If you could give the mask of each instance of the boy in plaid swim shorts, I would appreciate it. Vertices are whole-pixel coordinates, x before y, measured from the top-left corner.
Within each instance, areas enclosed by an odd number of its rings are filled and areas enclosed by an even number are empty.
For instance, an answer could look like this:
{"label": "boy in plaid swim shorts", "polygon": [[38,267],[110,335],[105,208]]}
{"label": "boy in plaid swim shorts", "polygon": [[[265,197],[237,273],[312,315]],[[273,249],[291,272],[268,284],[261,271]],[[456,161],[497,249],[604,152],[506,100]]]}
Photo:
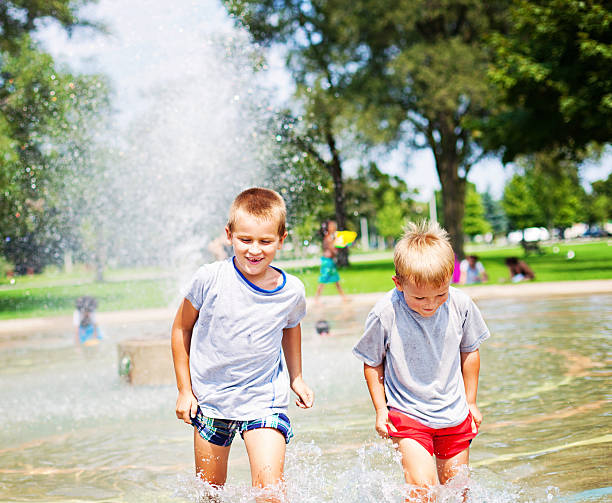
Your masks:
{"label": "boy in plaid swim shorts", "polygon": [[214,486],[222,486],[226,482],[229,451],[237,431],[243,437],[249,458],[253,486],[267,488],[279,484],[282,478],[286,445],[293,435],[287,412],[290,388],[297,394],[296,406],[307,409],[313,405],[314,395],[302,378],[300,323],[306,307],[304,287],[300,280],[270,265],[287,236],[285,227],[286,211],[284,202],[280,195],[269,189],[251,188],[238,195],[231,206],[229,221],[225,229],[228,242],[233,246],[234,257],[203,266],[197,271],[186,291],[172,326],[172,348],[178,391],[176,417],[194,426],[194,447],[196,472],[199,477]]}
{"label": "boy in plaid swim shorts", "polygon": [[205,417],[201,410],[198,410],[196,417],[192,419],[192,423],[199,433],[202,438],[216,445],[223,446],[230,446],[237,431],[242,437],[244,432],[262,428],[274,428],[284,435],[286,444],[294,436],[291,427],[289,419],[284,413],[276,414],[260,419],[243,421],[218,419]]}
{"label": "boy in plaid swim shorts", "polygon": [[446,232],[435,222],[424,222],[419,225],[409,224],[406,233],[395,248],[394,261],[396,275],[392,278],[396,287],[382,298],[369,313],[363,335],[353,349],[353,354],[364,363],[364,374],[376,414],[375,429],[382,438],[391,438],[401,455],[405,481],[412,486],[410,496],[426,500],[429,489],[439,483],[443,484],[457,474],[460,467],[468,464],[470,442],[477,434],[483,416],[476,404],[480,363],[479,346],[490,334],[477,307],[466,294],[450,286],[454,268],[455,257]]}

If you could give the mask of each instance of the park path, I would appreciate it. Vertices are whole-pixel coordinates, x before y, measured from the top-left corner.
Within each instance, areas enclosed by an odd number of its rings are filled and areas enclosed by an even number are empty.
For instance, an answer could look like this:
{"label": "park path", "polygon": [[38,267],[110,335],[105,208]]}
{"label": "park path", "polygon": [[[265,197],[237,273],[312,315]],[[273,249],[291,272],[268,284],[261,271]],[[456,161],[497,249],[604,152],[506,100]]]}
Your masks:
{"label": "park path", "polygon": [[[513,284],[487,285],[475,285],[460,287],[477,302],[484,299],[507,298],[549,297],[564,296],[584,296],[602,294],[612,294],[612,280],[588,280],[584,281],[532,282]],[[98,321],[102,326],[112,324],[125,324],[150,321],[155,322],[165,322],[169,327],[174,316],[176,307],[170,306],[166,308],[129,310],[97,313]],[[52,329],[70,329],[72,325],[72,316],[57,316],[22,319],[0,320],[0,338],[4,338],[21,333]],[[385,292],[375,292],[349,295],[350,301],[355,304],[364,305],[373,305]],[[341,300],[337,295],[323,296],[325,305],[341,304]],[[314,307],[314,298],[308,298],[308,309]]]}

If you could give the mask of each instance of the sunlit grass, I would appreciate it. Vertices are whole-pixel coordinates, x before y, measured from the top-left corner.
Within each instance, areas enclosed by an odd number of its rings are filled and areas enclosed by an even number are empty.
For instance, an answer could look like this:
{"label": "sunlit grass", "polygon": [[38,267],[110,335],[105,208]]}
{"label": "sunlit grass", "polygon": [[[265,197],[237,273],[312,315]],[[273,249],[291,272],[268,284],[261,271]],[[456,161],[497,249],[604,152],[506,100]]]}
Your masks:
{"label": "sunlit grass", "polygon": [[[82,295],[91,295],[98,299],[100,311],[106,311],[166,307],[178,296],[178,281],[168,271],[151,268],[137,268],[105,271],[105,282],[96,282],[94,270],[79,265],[70,275],[54,269],[40,275],[16,277],[13,285],[5,278],[0,289],[0,319],[64,315],[73,313],[75,299]],[[508,273],[504,261],[507,256],[517,256],[526,260],[536,273],[536,281],[560,281],[602,279],[612,279],[612,240],[602,240],[597,242],[560,244],[542,247],[545,253],[541,255],[532,254],[525,258],[521,247],[493,248],[476,252],[489,274],[489,284],[498,284],[508,280]],[[394,287],[391,278],[394,272],[392,259],[355,263],[348,268],[340,270],[341,283],[346,293],[351,294],[387,291]],[[313,296],[317,288],[319,271],[318,267],[286,269],[304,282],[308,296]],[[334,284],[325,286],[324,295],[337,295]],[[574,256],[568,260],[570,250]]]}
{"label": "sunlit grass", "polygon": [[[576,242],[542,246],[544,253],[540,255],[533,253],[526,256],[521,247],[494,248],[478,251],[477,254],[484,266],[489,277],[487,284],[498,284],[510,280],[505,261],[507,257],[516,256],[526,261],[536,273],[536,281],[565,281],[599,279],[612,279],[612,240],[601,241],[582,243]],[[393,288],[392,276],[394,272],[392,259],[353,264],[351,267],[340,270],[341,284],[347,293],[383,292]],[[304,282],[307,295],[314,295],[318,282],[318,266],[302,269],[290,270]],[[337,294],[334,284],[325,286],[323,294]],[[573,251],[573,258],[569,259],[567,254]],[[469,245],[465,248],[470,253]]]}

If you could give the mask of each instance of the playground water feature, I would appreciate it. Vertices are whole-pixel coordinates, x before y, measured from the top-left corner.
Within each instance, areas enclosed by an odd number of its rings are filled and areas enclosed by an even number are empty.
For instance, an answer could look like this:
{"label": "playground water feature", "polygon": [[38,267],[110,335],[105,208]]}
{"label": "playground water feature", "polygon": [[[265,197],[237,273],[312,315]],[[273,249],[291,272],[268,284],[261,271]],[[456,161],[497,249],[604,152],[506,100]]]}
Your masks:
{"label": "playground water feature", "polygon": [[[131,337],[169,337],[170,319],[159,321],[117,323],[104,326],[108,341],[94,348],[75,348],[71,329],[59,326],[0,336],[0,501],[65,502],[70,501],[141,502],[185,502],[197,500],[205,491],[193,474],[192,429],[174,417],[175,386],[132,387],[119,376],[116,344]],[[559,297],[548,299],[491,299],[478,302],[493,335],[483,346],[479,401],[485,420],[471,450],[471,501],[492,503],[612,501],[609,458],[612,436],[609,385],[612,294],[583,297]],[[303,325],[304,376],[317,394],[314,409],[303,411],[291,406],[290,413],[296,435],[287,449],[286,491],[291,502],[402,502],[405,488],[397,457],[389,443],[376,438],[373,426],[374,415],[362,374],[361,364],[350,354],[375,295],[345,304],[326,298],[322,306],[311,306]],[[237,437],[232,448],[228,485],[219,493],[223,502],[253,501],[247,457],[242,441]],[[441,501],[461,501],[461,480],[438,495]],[[332,336],[317,336],[314,325],[319,318],[330,320]]]}

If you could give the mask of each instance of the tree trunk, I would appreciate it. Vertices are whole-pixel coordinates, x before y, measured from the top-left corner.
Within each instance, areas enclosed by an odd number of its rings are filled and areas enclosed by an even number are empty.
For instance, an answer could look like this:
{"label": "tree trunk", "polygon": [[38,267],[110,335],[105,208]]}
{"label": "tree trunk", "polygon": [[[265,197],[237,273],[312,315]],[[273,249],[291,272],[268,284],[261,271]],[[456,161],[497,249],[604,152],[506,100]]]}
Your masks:
{"label": "tree trunk", "polygon": [[436,167],[442,187],[442,198],[444,221],[444,226],[449,234],[453,248],[459,259],[464,259],[464,246],[463,220],[465,209],[466,179],[459,175],[459,160],[454,156],[450,155],[439,158],[436,158]]}
{"label": "tree trunk", "polygon": [[104,246],[102,237],[98,235],[96,241],[96,250],[94,254],[95,276],[97,282],[104,282],[104,273],[106,258],[106,254],[104,250]]}
{"label": "tree trunk", "polygon": [[[335,138],[329,133],[327,137],[328,146],[332,155],[332,160],[326,164],[332,178],[334,189],[335,219],[339,230],[346,230],[346,216],[344,192],[342,174],[341,160],[335,146]],[[341,248],[336,258],[337,265],[341,267],[345,267],[349,265],[348,254],[348,248]]]}

